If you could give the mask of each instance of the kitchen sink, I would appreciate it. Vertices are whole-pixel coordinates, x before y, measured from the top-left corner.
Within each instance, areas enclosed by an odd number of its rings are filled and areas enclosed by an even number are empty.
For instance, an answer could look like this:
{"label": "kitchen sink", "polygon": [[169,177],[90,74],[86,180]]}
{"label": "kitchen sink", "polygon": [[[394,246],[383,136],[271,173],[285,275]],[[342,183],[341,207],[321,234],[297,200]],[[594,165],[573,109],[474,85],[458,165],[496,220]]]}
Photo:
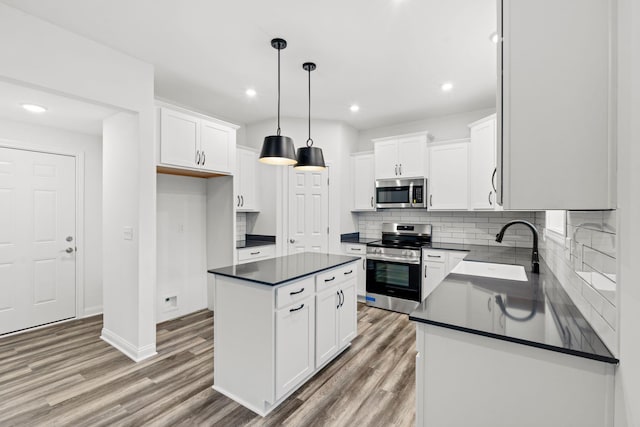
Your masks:
{"label": "kitchen sink", "polygon": [[466,261],[461,261],[452,269],[451,273],[485,277],[500,279],[519,281],[528,281],[524,266],[516,265],[480,262]]}

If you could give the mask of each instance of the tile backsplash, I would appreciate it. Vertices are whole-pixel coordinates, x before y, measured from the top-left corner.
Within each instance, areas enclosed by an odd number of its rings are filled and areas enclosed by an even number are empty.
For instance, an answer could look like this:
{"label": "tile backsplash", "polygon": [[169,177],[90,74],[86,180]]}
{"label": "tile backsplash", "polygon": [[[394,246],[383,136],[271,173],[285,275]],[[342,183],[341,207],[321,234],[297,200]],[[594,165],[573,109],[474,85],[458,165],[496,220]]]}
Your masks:
{"label": "tile backsplash", "polygon": [[433,225],[433,242],[440,242],[524,247],[531,248],[533,241],[531,231],[524,225],[514,225],[508,229],[502,243],[495,242],[495,236],[506,222],[516,219],[523,219],[533,223],[535,219],[535,212],[494,212],[470,211],[450,212],[397,209],[391,209],[372,212],[357,212],[359,232],[362,237],[369,238],[380,238],[382,223],[428,223]]}
{"label": "tile backsplash", "polygon": [[236,241],[245,240],[245,236],[247,232],[247,214],[243,212],[236,212]]}
{"label": "tile backsplash", "polygon": [[[616,355],[617,349],[616,269],[616,246],[617,240],[616,211],[567,211],[566,224],[566,238],[545,230],[545,238],[540,243],[540,254],[563,286],[575,304],[608,347]],[[536,216],[536,225],[540,231],[545,229],[545,212],[538,212]]]}

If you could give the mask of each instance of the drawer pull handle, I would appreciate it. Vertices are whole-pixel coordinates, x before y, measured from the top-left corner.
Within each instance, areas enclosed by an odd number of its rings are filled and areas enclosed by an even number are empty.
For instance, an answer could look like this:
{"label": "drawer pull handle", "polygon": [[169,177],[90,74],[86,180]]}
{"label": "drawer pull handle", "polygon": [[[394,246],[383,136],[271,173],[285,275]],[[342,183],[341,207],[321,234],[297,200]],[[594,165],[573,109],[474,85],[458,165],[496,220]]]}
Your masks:
{"label": "drawer pull handle", "polygon": [[290,309],[289,311],[292,312],[298,311],[302,309],[304,306],[304,304],[301,304],[299,307]]}
{"label": "drawer pull handle", "polygon": [[350,248],[351,251],[360,251],[363,249],[359,248]]}
{"label": "drawer pull handle", "polygon": [[261,253],[262,252],[259,251],[255,252],[251,252],[250,255],[257,255]]}
{"label": "drawer pull handle", "polygon": [[348,275],[353,273],[353,270],[351,270],[347,272],[344,272],[344,275]]}
{"label": "drawer pull handle", "polygon": [[329,279],[325,279],[324,282],[329,282],[335,280],[335,276]]}
{"label": "drawer pull handle", "polygon": [[301,288],[300,290],[294,292],[290,292],[290,295],[294,295],[299,294],[303,292],[304,292],[305,288]]}
{"label": "drawer pull handle", "polygon": [[439,255],[426,255],[430,258],[441,258],[441,256]]}

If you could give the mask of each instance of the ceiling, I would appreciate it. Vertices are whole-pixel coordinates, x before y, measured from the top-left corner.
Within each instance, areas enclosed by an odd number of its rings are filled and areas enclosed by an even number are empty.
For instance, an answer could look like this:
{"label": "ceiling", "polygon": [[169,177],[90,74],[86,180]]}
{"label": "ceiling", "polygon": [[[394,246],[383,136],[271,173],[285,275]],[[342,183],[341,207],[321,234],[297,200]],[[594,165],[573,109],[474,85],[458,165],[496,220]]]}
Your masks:
{"label": "ceiling", "polygon": [[[303,62],[314,61],[318,69],[312,73],[312,118],[343,121],[359,129],[365,129],[495,106],[496,50],[489,37],[496,28],[496,0],[238,0],[233,1],[207,0],[2,0],[7,4],[155,65],[156,95],[240,124],[276,117],[277,51],[270,46],[271,37],[283,37],[289,45],[282,53],[282,115],[307,117],[307,74],[301,67]],[[452,91],[444,93],[439,87],[448,80],[455,85]],[[245,94],[246,88],[254,88],[258,95],[250,100]],[[360,106],[360,112],[352,113],[348,108],[354,102]]]}
{"label": "ceiling", "polygon": [[[54,127],[76,132],[94,135],[102,135],[102,120],[116,113],[114,109],[66,97],[36,89],[14,84],[0,80],[0,118],[37,125]],[[45,113],[31,113],[22,108],[22,104],[34,104],[48,108]]]}

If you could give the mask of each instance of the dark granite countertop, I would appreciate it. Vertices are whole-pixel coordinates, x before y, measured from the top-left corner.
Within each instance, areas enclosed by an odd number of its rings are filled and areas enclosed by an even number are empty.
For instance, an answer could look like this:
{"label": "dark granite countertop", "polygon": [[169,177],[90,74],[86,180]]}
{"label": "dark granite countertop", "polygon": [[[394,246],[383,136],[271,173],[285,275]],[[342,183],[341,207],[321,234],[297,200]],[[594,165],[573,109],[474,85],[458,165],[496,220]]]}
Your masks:
{"label": "dark granite countertop", "polygon": [[353,233],[342,234],[341,237],[341,243],[367,244],[376,241],[381,240],[378,238],[368,238],[360,237],[359,232],[355,232]]}
{"label": "dark granite countertop", "polygon": [[257,235],[247,234],[245,236],[245,240],[240,240],[236,241],[236,249],[240,249],[250,247],[254,247],[270,245],[275,245],[276,241],[275,240],[275,236],[261,235]]}
{"label": "dark granite countertop", "polygon": [[340,255],[313,253],[302,253],[243,264],[208,270],[209,273],[216,274],[224,276],[253,282],[265,285],[272,286],[279,285],[283,283],[310,275],[361,259],[357,257]]}
{"label": "dark granite countertop", "polygon": [[614,364],[619,362],[607,348],[564,290],[544,261],[540,260],[540,274],[531,273],[531,249],[496,246],[434,244],[432,249],[463,250],[470,251],[464,260],[524,265],[528,281],[524,282],[450,273],[410,315],[410,320],[564,353]]}

